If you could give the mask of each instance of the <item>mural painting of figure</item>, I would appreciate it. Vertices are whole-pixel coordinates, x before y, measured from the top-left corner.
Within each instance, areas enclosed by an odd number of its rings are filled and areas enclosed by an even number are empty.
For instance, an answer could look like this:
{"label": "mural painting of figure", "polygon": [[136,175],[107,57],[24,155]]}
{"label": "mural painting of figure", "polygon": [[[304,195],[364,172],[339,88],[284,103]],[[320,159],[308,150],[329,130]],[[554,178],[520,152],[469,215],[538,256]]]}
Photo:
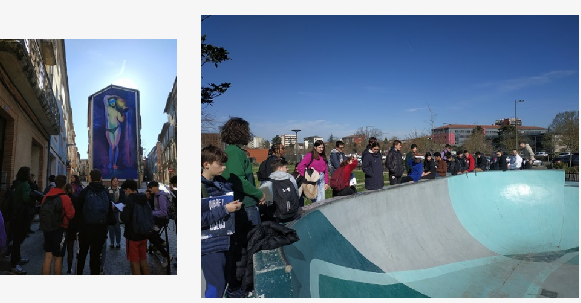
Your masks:
{"label": "mural painting of figure", "polygon": [[103,99],[105,106],[106,114],[105,112],[106,126],[105,132],[109,148],[109,159],[108,168],[111,169],[117,170],[117,162],[119,151],[119,142],[121,137],[122,123],[126,120],[128,109],[125,105],[125,100],[116,95],[105,95]]}

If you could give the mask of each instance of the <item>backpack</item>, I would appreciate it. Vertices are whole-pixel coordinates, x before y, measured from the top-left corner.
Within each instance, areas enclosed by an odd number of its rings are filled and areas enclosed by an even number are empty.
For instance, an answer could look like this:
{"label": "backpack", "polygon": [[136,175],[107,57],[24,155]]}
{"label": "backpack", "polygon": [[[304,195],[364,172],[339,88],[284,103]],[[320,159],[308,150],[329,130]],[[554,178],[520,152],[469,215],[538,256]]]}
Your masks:
{"label": "backpack", "polygon": [[61,195],[65,195],[62,192],[54,196],[47,196],[45,200],[41,205],[39,211],[39,216],[40,230],[47,232],[53,231],[59,229],[63,221],[64,213],[63,211]]}
{"label": "backpack", "polygon": [[298,195],[294,186],[290,180],[286,179],[287,180],[272,180],[273,196],[273,202],[275,207],[275,211],[274,216],[279,219],[283,220],[293,218],[298,211],[299,207],[299,202]]}
{"label": "backpack", "polygon": [[85,201],[83,208],[83,215],[84,221],[88,224],[92,224],[103,225],[107,224],[107,219],[109,207],[109,203],[110,203],[108,194],[106,190],[102,190],[98,192],[93,191],[89,188],[86,194]]}
{"label": "backpack", "polygon": [[154,224],[153,219],[152,210],[148,203],[142,204],[135,203],[132,215],[132,225],[134,233],[140,235],[148,235],[154,228]]}
{"label": "backpack", "polygon": [[271,156],[269,156],[263,161],[262,161],[256,174],[257,175],[257,179],[260,181],[268,180],[267,171],[267,163],[268,161]]}
{"label": "backpack", "polygon": [[344,167],[340,167],[333,173],[331,178],[330,181],[330,187],[334,190],[338,192],[344,189],[346,185],[345,183],[344,172]]}

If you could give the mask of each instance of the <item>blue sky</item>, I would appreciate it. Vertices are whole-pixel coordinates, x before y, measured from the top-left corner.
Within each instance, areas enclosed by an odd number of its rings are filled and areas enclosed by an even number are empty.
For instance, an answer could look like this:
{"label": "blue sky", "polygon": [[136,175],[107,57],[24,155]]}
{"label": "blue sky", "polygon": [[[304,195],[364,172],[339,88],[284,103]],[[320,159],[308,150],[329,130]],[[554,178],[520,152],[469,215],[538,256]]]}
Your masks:
{"label": "blue sky", "polygon": [[144,156],[149,152],[156,142],[163,125],[167,120],[167,115],[163,113],[168,95],[171,91],[175,79],[177,75],[177,40],[173,39],[157,40],[85,40],[65,39],[65,46],[69,86],[69,91],[76,135],[76,143],[82,159],[88,158],[88,130],[87,126],[88,100],[89,96],[112,84],[138,89],[140,93],[142,127],[141,132],[142,145],[145,149]]}
{"label": "blue sky", "polygon": [[579,29],[578,16],[228,16],[214,15],[201,23],[201,33],[207,35],[207,43],[226,48],[232,59],[216,67],[202,66],[202,84],[232,82],[231,89],[215,100],[215,105],[201,109],[213,113],[222,124],[230,116],[239,116],[249,121],[253,134],[270,140],[277,134],[292,134],[291,129],[302,129],[298,137],[317,135],[328,140],[330,134],[340,137],[352,134],[360,127],[372,126],[381,129],[388,138],[395,136],[405,139],[413,132],[428,132],[430,128],[428,106],[436,115],[435,127],[447,123],[472,124],[493,124],[497,119],[514,117],[514,100],[525,99],[517,107],[517,115],[526,126],[547,127],[558,112],[579,110]]}

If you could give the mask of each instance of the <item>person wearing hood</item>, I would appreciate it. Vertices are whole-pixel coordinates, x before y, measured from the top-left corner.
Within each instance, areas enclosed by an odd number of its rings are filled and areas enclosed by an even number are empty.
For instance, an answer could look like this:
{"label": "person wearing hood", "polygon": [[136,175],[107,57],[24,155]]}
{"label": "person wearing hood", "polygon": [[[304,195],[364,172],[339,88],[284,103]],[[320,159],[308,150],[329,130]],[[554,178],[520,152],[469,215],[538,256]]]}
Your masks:
{"label": "person wearing hood", "polygon": [[368,151],[368,153],[364,153],[362,160],[362,169],[365,175],[365,189],[370,190],[374,190],[383,188],[384,183],[383,176],[383,167],[382,158],[379,152],[380,146],[378,142],[371,143],[371,147]]}
{"label": "person wearing hood", "polygon": [[124,223],[126,227],[123,235],[126,240],[126,252],[127,258],[130,263],[131,271],[133,275],[149,275],[150,271],[147,264],[147,257],[146,253],[147,247],[147,241],[148,235],[137,234],[132,227],[133,222],[133,214],[136,204],[143,205],[149,208],[149,206],[146,195],[137,192],[137,183],[135,180],[127,179],[121,185],[121,189],[125,195],[125,205],[122,212],[120,214],[121,219]]}
{"label": "person wearing hood", "polygon": [[101,252],[106,240],[109,225],[115,224],[116,220],[113,214],[112,203],[108,202],[107,224],[90,224],[85,221],[83,206],[86,202],[86,198],[89,190],[94,193],[98,193],[102,192],[108,197],[107,191],[102,182],[102,176],[101,171],[97,169],[92,169],[89,175],[91,181],[87,187],[83,189],[79,195],[78,202],[79,207],[76,211],[76,214],[79,231],[79,251],[77,255],[77,262],[76,275],[82,275],[84,268],[87,254],[90,254],[90,269],[91,275],[97,275],[101,273],[100,266]]}
{"label": "person wearing hood", "polygon": [[336,141],[335,146],[336,144],[336,148],[331,150],[329,160],[330,164],[329,169],[329,176],[332,176],[333,172],[340,167],[341,163],[346,159],[346,157],[343,151],[344,149],[345,144],[341,141]]}
{"label": "person wearing hood", "polygon": [[364,150],[363,149],[362,156],[362,160],[364,155],[370,153],[369,150],[373,149],[372,148],[372,144],[377,142],[377,139],[374,137],[370,137],[368,143],[368,144]]}
{"label": "person wearing hood", "polygon": [[273,185],[271,180],[276,181],[286,180],[290,180],[294,186],[298,197],[299,197],[299,191],[298,186],[295,179],[292,175],[287,172],[287,164],[285,160],[281,159],[277,159],[272,162],[271,166],[272,172],[269,176],[269,181],[267,181],[260,186],[260,188],[267,188],[270,194],[270,198],[274,197],[273,196]]}

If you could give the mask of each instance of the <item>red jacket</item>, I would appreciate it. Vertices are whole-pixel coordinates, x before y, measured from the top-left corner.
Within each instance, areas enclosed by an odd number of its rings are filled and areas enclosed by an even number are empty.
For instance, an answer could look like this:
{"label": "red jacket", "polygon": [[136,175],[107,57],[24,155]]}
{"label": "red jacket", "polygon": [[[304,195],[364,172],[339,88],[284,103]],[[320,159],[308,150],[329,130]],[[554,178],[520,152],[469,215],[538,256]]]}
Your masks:
{"label": "red jacket", "polygon": [[42,205],[48,196],[55,196],[59,194],[61,194],[62,207],[65,213],[61,227],[66,228],[68,228],[69,222],[74,216],[75,214],[75,210],[71,200],[69,196],[65,194],[64,190],[57,188],[51,188],[47,194],[46,194],[41,203],[41,205]]}
{"label": "red jacket", "polygon": [[341,168],[341,167],[338,169],[343,169],[344,171],[343,176],[345,180],[344,182],[346,187],[350,187],[350,184],[349,186],[351,172],[357,167],[357,161],[358,160],[354,159],[351,164],[347,164],[347,165]]}
{"label": "red jacket", "polygon": [[470,172],[474,170],[475,166],[475,161],[472,155],[470,153],[466,158],[466,159],[468,163],[468,168],[467,172]]}

